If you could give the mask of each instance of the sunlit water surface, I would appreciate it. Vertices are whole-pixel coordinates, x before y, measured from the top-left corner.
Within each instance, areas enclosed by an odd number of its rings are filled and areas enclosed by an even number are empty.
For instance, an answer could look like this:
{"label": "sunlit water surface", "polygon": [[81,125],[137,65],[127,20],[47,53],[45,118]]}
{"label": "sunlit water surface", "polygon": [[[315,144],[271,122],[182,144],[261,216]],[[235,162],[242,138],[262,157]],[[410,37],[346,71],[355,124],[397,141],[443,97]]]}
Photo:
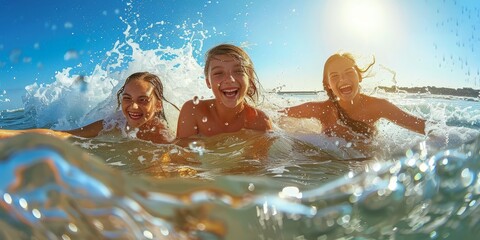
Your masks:
{"label": "sunlit water surface", "polygon": [[[120,132],[109,133],[93,139],[72,138],[68,141],[37,135],[23,135],[0,142],[0,239],[75,239],[407,239],[476,239],[480,231],[478,199],[480,192],[479,158],[480,104],[477,99],[426,94],[386,93],[364,86],[363,93],[385,98],[407,111],[428,121],[428,136],[418,135],[383,120],[378,125],[379,132],[369,149],[356,149],[351,142],[321,135],[319,123],[310,119],[287,119],[277,112],[281,109],[307,101],[327,99],[325,94],[289,95],[265,92],[258,106],[272,118],[274,125],[273,133],[262,134],[248,131],[208,138],[189,139],[179,144],[158,145],[134,139]],[[92,73],[84,76],[74,75],[75,67],[63,69],[56,74],[54,83],[26,85],[23,108],[0,112],[1,128],[12,129],[42,128],[71,129],[101,119],[115,120],[117,115],[115,94],[127,76],[136,71],[150,71],[160,76],[165,87],[165,97],[178,106],[195,96],[210,98],[213,94],[204,86],[203,69],[196,59],[208,34],[202,30],[185,28],[183,39],[191,39],[179,48],[152,47],[149,35],[136,34],[150,29],[140,29],[126,18],[124,38],[115,43]],[[174,107],[164,104],[168,122],[173,135],[179,113]],[[396,80],[385,71],[381,75]],[[368,79],[374,84],[379,79]]]}

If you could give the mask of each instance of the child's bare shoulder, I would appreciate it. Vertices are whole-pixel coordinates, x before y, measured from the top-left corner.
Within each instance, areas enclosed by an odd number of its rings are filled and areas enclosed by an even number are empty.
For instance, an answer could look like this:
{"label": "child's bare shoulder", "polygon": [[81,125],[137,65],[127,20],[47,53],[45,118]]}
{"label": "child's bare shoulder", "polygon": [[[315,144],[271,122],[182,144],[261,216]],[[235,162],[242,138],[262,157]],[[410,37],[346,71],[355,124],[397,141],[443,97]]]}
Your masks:
{"label": "child's bare shoulder", "polygon": [[245,104],[245,111],[247,115],[247,118],[268,118],[267,114],[261,110],[255,107]]}
{"label": "child's bare shoulder", "polygon": [[246,122],[247,128],[263,131],[269,130],[272,128],[271,123],[271,121],[267,114],[263,111],[257,108],[247,105],[246,106],[245,110],[246,114]]}
{"label": "child's bare shoulder", "polygon": [[372,96],[363,95],[363,99],[364,98],[366,103],[370,105],[371,105],[380,106],[378,107],[390,105],[392,104],[386,99],[382,98],[380,98]]}
{"label": "child's bare shoulder", "polygon": [[331,100],[327,100],[323,101],[319,101],[310,103],[312,104],[311,106],[316,110],[322,110],[320,111],[326,113],[335,109],[336,109],[335,105],[334,104]]}
{"label": "child's bare shoulder", "polygon": [[184,109],[190,112],[193,112],[204,111],[207,109],[212,108],[213,104],[213,100],[212,99],[204,100],[192,99],[194,100],[189,100],[185,102],[182,108],[182,110]]}

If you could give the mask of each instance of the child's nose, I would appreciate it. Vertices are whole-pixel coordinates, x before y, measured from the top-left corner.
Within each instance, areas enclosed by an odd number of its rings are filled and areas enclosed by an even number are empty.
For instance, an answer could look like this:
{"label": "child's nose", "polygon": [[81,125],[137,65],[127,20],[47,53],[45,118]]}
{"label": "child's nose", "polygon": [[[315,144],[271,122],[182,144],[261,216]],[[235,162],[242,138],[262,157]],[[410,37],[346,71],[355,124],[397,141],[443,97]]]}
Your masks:
{"label": "child's nose", "polygon": [[232,73],[233,72],[230,72],[227,77],[227,80],[230,81],[235,82],[236,81]]}
{"label": "child's nose", "polygon": [[139,107],[136,101],[133,101],[131,107],[135,109],[138,109]]}

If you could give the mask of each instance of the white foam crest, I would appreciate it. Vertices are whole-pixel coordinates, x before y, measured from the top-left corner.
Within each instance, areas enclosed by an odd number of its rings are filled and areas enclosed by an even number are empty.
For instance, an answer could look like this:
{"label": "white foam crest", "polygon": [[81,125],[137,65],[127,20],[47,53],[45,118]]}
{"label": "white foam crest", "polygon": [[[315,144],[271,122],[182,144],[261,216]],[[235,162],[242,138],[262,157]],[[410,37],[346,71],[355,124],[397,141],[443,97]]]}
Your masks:
{"label": "white foam crest", "polygon": [[50,127],[60,122],[62,123],[57,127],[69,127],[78,123],[81,118],[101,100],[108,96],[112,85],[105,82],[96,80],[103,74],[97,72],[97,75],[86,77],[69,73],[73,68],[66,68],[61,71],[56,73],[54,82],[50,84],[39,84],[35,83],[26,87],[26,94],[23,98],[25,110],[28,114],[34,114],[37,127]]}
{"label": "white foam crest", "polygon": [[106,54],[107,58],[111,58],[116,55],[117,55],[116,60],[117,61],[113,63],[108,66],[111,69],[115,69],[119,67],[121,67],[122,63],[124,63],[125,55],[122,51],[121,53],[121,48],[125,46],[125,44],[124,43],[120,44],[120,41],[117,40],[114,45],[114,46],[111,50],[106,52]]}
{"label": "white foam crest", "polygon": [[[70,129],[82,126],[98,120],[107,118],[112,115],[117,113],[117,104],[116,93],[121,87],[128,76],[135,72],[147,71],[158,75],[162,81],[164,88],[164,97],[179,108],[188,100],[196,96],[203,98],[212,96],[211,92],[206,86],[203,76],[203,69],[197,61],[194,54],[199,52],[198,46],[203,46],[203,41],[207,37],[203,34],[197,34],[193,31],[185,31],[192,36],[176,36],[180,39],[187,39],[183,46],[177,48],[158,46],[152,48],[151,43],[141,44],[141,40],[136,41],[130,36],[138,36],[138,29],[134,29],[128,24],[124,33],[125,39],[116,41],[112,49],[106,52],[104,60],[96,65],[91,75],[82,76],[71,74],[72,68],[66,68],[56,74],[54,83],[48,84],[33,84],[26,87],[27,93],[23,98],[26,112],[33,114],[37,127],[51,127],[55,129]],[[175,130],[179,111],[164,101],[165,111],[170,128]],[[135,30],[135,34],[130,33]]]}
{"label": "white foam crest", "polygon": [[390,94],[389,99],[395,104],[413,115],[421,117],[426,120],[426,125],[425,130],[427,136],[417,134],[400,127],[385,120],[378,123],[379,135],[376,140],[376,144],[393,155],[415,146],[422,141],[426,141],[428,146],[432,149],[451,148],[455,148],[466,142],[470,141],[479,136],[480,132],[480,105],[476,104],[472,104],[460,99],[445,99],[439,96],[427,95],[429,96],[420,96],[413,94],[400,97]]}

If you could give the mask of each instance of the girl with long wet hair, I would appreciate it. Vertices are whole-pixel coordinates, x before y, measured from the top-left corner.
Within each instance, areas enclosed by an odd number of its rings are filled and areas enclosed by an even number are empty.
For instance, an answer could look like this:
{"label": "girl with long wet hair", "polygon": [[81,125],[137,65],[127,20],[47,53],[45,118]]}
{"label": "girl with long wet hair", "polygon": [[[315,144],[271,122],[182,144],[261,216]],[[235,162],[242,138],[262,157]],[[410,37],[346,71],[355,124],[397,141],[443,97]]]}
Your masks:
{"label": "girl with long wet hair", "polygon": [[309,102],[296,106],[287,108],[282,111],[289,117],[302,118],[315,118],[319,120],[322,126],[322,132],[329,136],[333,136],[342,138],[348,141],[358,140],[367,142],[373,138],[376,132],[375,123],[382,118],[386,119],[402,127],[421,134],[425,134],[425,120],[411,115],[396,106],[385,99],[368,96],[360,93],[360,85],[366,74],[374,64],[375,60],[365,68],[360,68],[350,53],[337,53],[329,57],[325,63],[323,75],[323,86],[328,96],[328,100],[319,102]]}

